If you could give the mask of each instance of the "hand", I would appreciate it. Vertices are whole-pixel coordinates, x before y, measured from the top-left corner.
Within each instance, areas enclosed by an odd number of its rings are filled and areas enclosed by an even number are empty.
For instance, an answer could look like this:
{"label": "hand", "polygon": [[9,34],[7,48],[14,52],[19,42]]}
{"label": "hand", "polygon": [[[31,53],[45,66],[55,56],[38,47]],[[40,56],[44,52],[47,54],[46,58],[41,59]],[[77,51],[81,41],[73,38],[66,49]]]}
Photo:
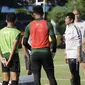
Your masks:
{"label": "hand", "polygon": [[65,56],[65,62],[67,65],[68,61],[68,60]]}
{"label": "hand", "polygon": [[66,51],[64,51],[64,56],[67,56]]}
{"label": "hand", "polygon": [[54,58],[55,54],[54,52],[51,52],[52,57]]}
{"label": "hand", "polygon": [[2,64],[5,66],[6,66],[6,59],[2,57],[1,59],[0,59]]}
{"label": "hand", "polygon": [[67,56],[65,51],[64,54],[65,58],[64,58],[66,65],[68,62]]}
{"label": "hand", "polygon": [[9,59],[8,62],[7,60],[5,64],[6,64],[7,67],[9,65],[10,61]]}

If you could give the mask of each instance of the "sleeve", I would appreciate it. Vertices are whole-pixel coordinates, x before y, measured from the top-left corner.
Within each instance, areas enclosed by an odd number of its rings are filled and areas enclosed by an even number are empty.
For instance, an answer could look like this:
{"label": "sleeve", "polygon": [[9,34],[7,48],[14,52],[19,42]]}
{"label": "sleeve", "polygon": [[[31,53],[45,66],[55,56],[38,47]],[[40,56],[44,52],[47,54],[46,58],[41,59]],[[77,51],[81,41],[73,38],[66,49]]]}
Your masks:
{"label": "sleeve", "polygon": [[83,38],[85,38],[85,29],[84,31]]}
{"label": "sleeve", "polygon": [[21,33],[19,33],[16,38],[15,40],[19,40],[20,38]]}
{"label": "sleeve", "polygon": [[30,50],[31,50],[31,47],[28,43],[28,41],[30,33],[30,25],[29,23],[25,29],[23,41],[23,45]]}
{"label": "sleeve", "polygon": [[28,43],[28,38],[24,37],[23,41],[23,45],[28,49],[31,50],[31,47]]}
{"label": "sleeve", "polygon": [[24,36],[25,37],[29,37],[30,31],[30,24],[28,24],[25,29]]}
{"label": "sleeve", "polygon": [[50,35],[55,35],[54,32],[52,24],[49,22],[48,23],[49,35],[52,36]]}
{"label": "sleeve", "polygon": [[82,41],[82,37],[81,32],[77,27],[75,27],[74,36],[77,36],[75,37],[76,39],[77,44],[78,42],[77,46],[81,46]]}
{"label": "sleeve", "polygon": [[83,25],[84,29],[83,38],[85,38],[85,21],[83,21]]}
{"label": "sleeve", "polygon": [[53,26],[49,23],[48,24],[49,34],[52,40],[51,46],[53,54],[54,53],[56,52],[57,45],[57,41],[53,30]]}

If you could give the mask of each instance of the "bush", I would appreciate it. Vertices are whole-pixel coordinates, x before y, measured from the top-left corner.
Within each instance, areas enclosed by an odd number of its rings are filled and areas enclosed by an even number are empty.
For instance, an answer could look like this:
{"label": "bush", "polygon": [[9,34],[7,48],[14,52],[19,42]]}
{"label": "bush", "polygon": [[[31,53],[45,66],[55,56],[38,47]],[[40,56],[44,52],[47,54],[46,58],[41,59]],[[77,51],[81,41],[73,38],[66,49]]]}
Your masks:
{"label": "bush", "polygon": [[56,27],[56,28],[61,35],[63,35],[63,34],[65,30],[65,26],[64,22],[65,16],[67,12],[67,9],[63,7],[55,7],[49,12],[48,13],[47,18],[49,22],[52,18],[54,21],[55,21],[57,26]]}
{"label": "bush", "polygon": [[76,4],[74,4],[74,0],[68,0],[68,3],[66,3],[66,7],[68,10],[69,11],[73,11],[75,9],[79,9],[81,14],[81,18],[85,20],[85,0],[76,0]]}

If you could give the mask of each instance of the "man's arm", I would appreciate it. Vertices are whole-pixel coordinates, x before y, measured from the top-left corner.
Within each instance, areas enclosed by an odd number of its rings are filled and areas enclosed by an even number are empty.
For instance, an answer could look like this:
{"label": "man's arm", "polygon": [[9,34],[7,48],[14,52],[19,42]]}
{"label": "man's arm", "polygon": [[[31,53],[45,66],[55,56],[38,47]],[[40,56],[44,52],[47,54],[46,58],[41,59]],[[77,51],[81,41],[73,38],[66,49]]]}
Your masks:
{"label": "man's arm", "polygon": [[23,44],[27,49],[31,50],[31,47],[28,43],[28,38],[26,37],[25,36],[23,40]]}
{"label": "man's arm", "polygon": [[28,41],[30,32],[29,28],[30,30],[30,25],[29,23],[25,29],[23,41],[23,44],[27,49],[31,50],[31,47],[28,43]]}
{"label": "man's arm", "polygon": [[82,44],[82,38],[81,31],[77,28],[75,26],[76,30],[77,37],[77,41],[78,45],[77,43],[78,48],[77,46],[78,58],[78,62],[81,63],[81,56]]}
{"label": "man's arm", "polygon": [[82,48],[85,54],[85,37],[82,42]]}
{"label": "man's arm", "polygon": [[22,41],[22,46],[24,53],[26,57],[29,57],[29,53],[27,48],[23,45],[23,38]]}
{"label": "man's arm", "polygon": [[78,55],[78,62],[81,63],[81,47],[80,45],[77,49]]}
{"label": "man's arm", "polygon": [[15,40],[14,43],[13,48],[8,61],[10,61],[11,60],[13,55],[15,52],[18,42],[18,40]]}
{"label": "man's arm", "polygon": [[55,36],[52,24],[50,23],[48,23],[49,33],[50,36],[52,41],[51,44],[52,52],[55,53],[56,52],[57,44],[56,36]]}
{"label": "man's arm", "polygon": [[0,48],[0,61],[2,57],[2,53]]}
{"label": "man's arm", "polygon": [[56,51],[57,46],[57,42],[55,41],[57,41],[55,35],[50,35],[52,40],[51,44],[52,42],[52,52],[55,53]]}

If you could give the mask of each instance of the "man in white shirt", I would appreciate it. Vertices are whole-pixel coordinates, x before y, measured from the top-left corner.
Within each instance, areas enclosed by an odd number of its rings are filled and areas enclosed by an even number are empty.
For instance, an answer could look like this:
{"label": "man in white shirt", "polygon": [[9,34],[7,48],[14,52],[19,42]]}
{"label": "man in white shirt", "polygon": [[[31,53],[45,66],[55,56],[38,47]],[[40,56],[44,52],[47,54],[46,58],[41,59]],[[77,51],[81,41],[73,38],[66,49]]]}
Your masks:
{"label": "man in white shirt", "polygon": [[80,29],[82,36],[82,57],[81,55],[82,59],[81,63],[84,70],[84,75],[85,73],[85,21],[83,20],[81,20],[80,15],[79,9],[78,11],[76,8],[73,12],[75,16],[75,25]]}
{"label": "man in white shirt", "polygon": [[68,62],[70,71],[72,75],[71,84],[72,85],[81,85],[80,82],[79,68],[79,64],[81,60],[81,51],[82,39],[80,38],[82,38],[80,30],[74,25],[75,14],[74,16],[74,14],[70,12],[70,13],[67,14],[65,20],[65,24],[67,25],[65,33],[65,37],[66,51],[66,58]]}

